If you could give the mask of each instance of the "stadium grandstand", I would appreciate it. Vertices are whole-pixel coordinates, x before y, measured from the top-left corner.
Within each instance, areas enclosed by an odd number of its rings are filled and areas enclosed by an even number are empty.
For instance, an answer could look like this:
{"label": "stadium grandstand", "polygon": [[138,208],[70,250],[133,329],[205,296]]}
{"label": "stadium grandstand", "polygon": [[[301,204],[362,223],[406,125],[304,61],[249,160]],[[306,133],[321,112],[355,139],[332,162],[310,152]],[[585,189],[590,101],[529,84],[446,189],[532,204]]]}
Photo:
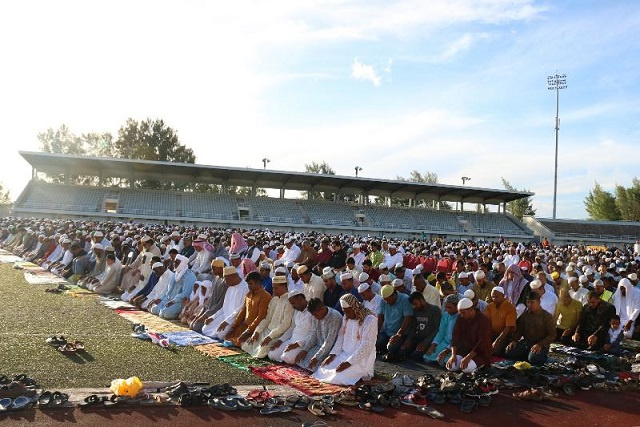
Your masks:
{"label": "stadium grandstand", "polygon": [[[178,223],[221,227],[266,228],[285,230],[311,229],[319,232],[402,237],[445,237],[449,239],[483,238],[489,240],[502,237],[518,241],[529,241],[534,237],[532,231],[506,211],[506,203],[529,196],[533,193],[469,187],[307,173],[109,158],[102,158],[20,151],[21,156],[32,166],[32,178],[14,204],[13,215],[25,217],[86,218]],[[140,180],[167,181],[178,183],[218,184],[223,189],[222,194],[181,191],[154,190],[135,188],[134,183]],[[71,176],[92,176],[101,181],[107,178],[124,178],[130,185],[125,187],[69,184]],[[328,192],[338,194],[355,194],[360,203],[337,201],[313,200],[312,195],[318,192]],[[409,200],[409,207],[394,207],[369,203],[370,196],[402,198]],[[417,200],[430,199],[453,203],[459,206],[459,210],[432,209],[418,206]],[[229,186],[243,186],[252,188],[251,196],[226,195]],[[257,188],[278,190],[280,197],[255,197]],[[39,178],[41,173],[62,176],[62,184],[49,183]],[[286,191],[307,192],[307,198],[285,198]],[[497,212],[489,212],[489,206],[496,208]],[[465,203],[474,210],[464,210]]]}
{"label": "stadium grandstand", "polygon": [[611,246],[632,245],[636,242],[640,241],[640,223],[636,222],[618,221],[599,221],[564,219],[534,218],[526,215],[523,219],[526,226],[537,236],[541,238],[546,238],[558,245],[571,244],[581,244],[605,246]]}

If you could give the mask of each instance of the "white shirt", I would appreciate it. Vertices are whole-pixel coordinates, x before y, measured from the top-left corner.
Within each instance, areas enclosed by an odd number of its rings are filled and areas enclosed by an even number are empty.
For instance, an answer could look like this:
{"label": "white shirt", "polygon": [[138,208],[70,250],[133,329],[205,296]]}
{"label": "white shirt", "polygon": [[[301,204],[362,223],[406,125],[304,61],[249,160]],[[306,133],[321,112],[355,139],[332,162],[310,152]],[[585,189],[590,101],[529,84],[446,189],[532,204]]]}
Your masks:
{"label": "white shirt", "polygon": [[285,250],[281,258],[282,261],[286,263],[288,261],[295,262],[301,254],[301,250],[297,245],[293,244],[292,245],[289,249],[285,247]]}
{"label": "white shirt", "polygon": [[259,334],[267,330],[269,334],[264,338],[268,337],[274,340],[279,338],[281,336],[291,327],[293,316],[293,308],[288,299],[288,293],[286,293],[279,297],[274,295],[270,301],[266,317],[262,320],[255,330]]}
{"label": "white shirt", "polygon": [[244,306],[244,300],[249,290],[246,282],[243,279],[237,286],[229,286],[225,294],[222,308],[210,317],[215,318],[222,316],[224,323],[232,324],[239,312]]}
{"label": "white shirt", "polygon": [[555,293],[551,293],[545,290],[545,293],[541,297],[540,302],[542,309],[553,315],[554,315],[556,306],[558,301],[558,299]]}
{"label": "white shirt", "polygon": [[374,297],[369,301],[363,299],[363,303],[364,307],[368,309],[377,315],[380,306],[382,301],[382,297],[378,294],[374,294]]}
{"label": "white shirt", "polygon": [[362,264],[363,262],[366,258],[365,254],[362,252],[358,252],[357,254],[353,254],[350,256],[354,258],[356,268],[360,270],[361,272],[362,268]]}
{"label": "white shirt", "polygon": [[322,278],[312,273],[309,283],[303,283],[303,292],[308,302],[313,298],[318,298],[321,300],[323,300],[326,287]]}

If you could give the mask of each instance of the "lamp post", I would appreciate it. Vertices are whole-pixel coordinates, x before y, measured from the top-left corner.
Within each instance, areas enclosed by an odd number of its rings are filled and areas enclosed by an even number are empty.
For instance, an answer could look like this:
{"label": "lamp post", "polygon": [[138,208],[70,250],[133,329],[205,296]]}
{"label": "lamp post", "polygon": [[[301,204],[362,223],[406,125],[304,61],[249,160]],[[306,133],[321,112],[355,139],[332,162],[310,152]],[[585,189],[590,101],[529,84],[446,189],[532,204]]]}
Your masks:
{"label": "lamp post", "polygon": [[[466,176],[462,176],[461,178],[463,187],[465,185],[467,181],[471,180],[471,178]],[[460,204],[460,209],[462,212],[463,208],[463,203],[461,199]]]}
{"label": "lamp post", "polygon": [[555,75],[548,76],[548,90],[556,90],[556,106],[555,129],[555,155],[554,178],[553,208],[553,219],[556,219],[557,184],[558,158],[558,144],[559,122],[559,90],[567,88],[567,83],[566,74],[559,75],[556,71]]}
{"label": "lamp post", "polygon": [[268,163],[270,163],[270,159],[269,159],[265,157],[265,158],[262,159],[263,165],[264,165],[264,169],[266,169],[267,162]]}
{"label": "lamp post", "polygon": [[364,170],[359,166],[355,166],[355,176],[358,177],[359,171],[360,171]]}

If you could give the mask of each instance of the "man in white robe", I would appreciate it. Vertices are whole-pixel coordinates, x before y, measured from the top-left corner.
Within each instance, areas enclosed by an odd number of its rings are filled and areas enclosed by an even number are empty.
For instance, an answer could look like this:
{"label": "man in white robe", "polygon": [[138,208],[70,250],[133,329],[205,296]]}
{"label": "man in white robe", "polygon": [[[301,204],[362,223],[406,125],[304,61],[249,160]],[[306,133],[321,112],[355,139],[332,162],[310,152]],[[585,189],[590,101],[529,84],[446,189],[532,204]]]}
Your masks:
{"label": "man in white robe", "polygon": [[307,305],[307,301],[301,288],[296,286],[289,291],[288,295],[289,303],[293,306],[294,312],[292,322],[288,330],[277,340],[273,344],[270,351],[268,353],[269,359],[278,362],[283,362],[282,356],[285,351],[290,345],[295,344],[299,347],[303,346],[311,333],[311,329],[313,325],[312,316],[306,309]]}
{"label": "man in white robe", "polygon": [[539,279],[535,279],[530,282],[530,286],[531,290],[537,293],[540,297],[540,304],[542,309],[553,315],[555,314],[555,310],[558,300],[557,296],[553,293],[548,292],[543,284]]}
{"label": "man in white robe", "polygon": [[205,324],[202,329],[202,334],[221,341],[231,329],[232,325],[240,310],[244,308],[245,297],[249,291],[248,284],[239,276],[235,267],[230,266],[224,267],[223,272],[224,279],[228,287],[226,291],[222,308],[215,313],[205,321]]}
{"label": "man in white robe", "polygon": [[305,265],[300,265],[296,270],[299,276],[303,283],[303,291],[306,299],[309,301],[314,298],[319,298],[317,299],[323,300],[326,287],[324,281],[321,277],[316,275]]}
{"label": "man in white robe", "polygon": [[296,245],[292,238],[285,238],[284,243],[286,248],[281,258],[285,263],[288,261],[295,262],[301,254],[301,250],[299,246]]}
{"label": "man in white robe", "polygon": [[159,303],[162,297],[167,291],[170,285],[174,280],[174,272],[165,268],[161,262],[158,262],[152,265],[152,269],[159,278],[158,282],[141,304],[141,308],[145,310],[149,310],[153,308],[153,306]]}
{"label": "man in white robe", "polygon": [[377,317],[367,309],[351,294],[345,294],[339,300],[344,313],[342,324],[336,342],[327,358],[312,376],[320,381],[340,385],[353,385],[362,380],[368,380],[373,377],[376,353]]}
{"label": "man in white robe", "polygon": [[205,242],[198,240],[192,244],[193,245],[197,253],[196,257],[191,267],[191,269],[196,276],[197,280],[211,280],[211,262],[213,258],[212,253],[205,248]]}
{"label": "man in white robe", "polygon": [[[616,314],[619,316],[625,338],[632,338],[635,329],[638,327],[637,320],[640,313],[640,290],[633,286],[628,278],[624,278],[619,281],[618,287],[612,298],[612,302],[616,310]],[[636,323],[634,327],[634,322]]]}
{"label": "man in white robe", "polygon": [[289,303],[288,294],[288,284],[286,276],[275,276],[273,279],[273,296],[269,304],[267,315],[256,328],[252,336],[240,347],[254,358],[263,358],[267,356],[273,342],[277,340],[290,328],[293,315],[293,306]]}
{"label": "man in white robe", "polygon": [[365,308],[369,309],[372,312],[377,316],[382,299],[380,295],[373,292],[369,283],[365,282],[358,285],[358,291],[361,296],[363,300],[362,302]]}

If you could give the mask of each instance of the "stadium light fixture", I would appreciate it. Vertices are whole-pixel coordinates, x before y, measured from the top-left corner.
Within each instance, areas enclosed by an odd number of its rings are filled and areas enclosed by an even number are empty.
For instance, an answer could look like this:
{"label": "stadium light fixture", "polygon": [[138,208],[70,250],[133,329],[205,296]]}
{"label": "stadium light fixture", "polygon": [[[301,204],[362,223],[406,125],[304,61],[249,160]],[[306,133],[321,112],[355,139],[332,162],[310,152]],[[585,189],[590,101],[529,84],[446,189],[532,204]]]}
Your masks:
{"label": "stadium light fixture", "polygon": [[265,170],[266,168],[267,163],[270,163],[270,159],[266,158],[263,158],[262,160],[264,167]]}
{"label": "stadium light fixture", "polygon": [[467,183],[465,182],[471,180],[471,178],[466,176],[462,176],[461,178],[462,180],[463,186]]}
{"label": "stadium light fixture", "polygon": [[555,156],[554,179],[553,208],[553,219],[556,219],[557,184],[558,158],[558,144],[559,122],[559,90],[567,88],[567,78],[566,74],[557,74],[557,71],[555,75],[548,76],[548,90],[556,90],[556,106],[555,129]]}
{"label": "stadium light fixture", "polygon": [[359,166],[355,166],[355,176],[358,177],[359,171],[360,171],[364,170]]}

